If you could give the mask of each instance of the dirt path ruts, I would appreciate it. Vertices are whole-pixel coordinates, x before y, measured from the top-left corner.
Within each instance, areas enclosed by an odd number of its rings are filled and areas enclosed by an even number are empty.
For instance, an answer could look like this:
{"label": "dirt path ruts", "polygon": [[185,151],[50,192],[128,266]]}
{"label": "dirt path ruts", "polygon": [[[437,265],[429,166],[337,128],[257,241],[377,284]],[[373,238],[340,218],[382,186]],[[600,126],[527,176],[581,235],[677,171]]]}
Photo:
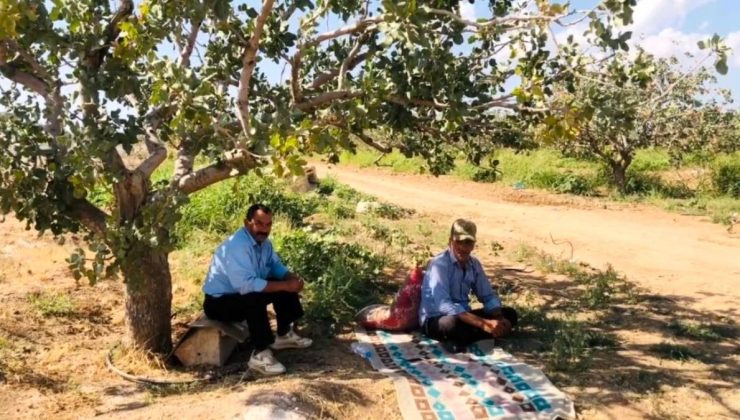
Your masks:
{"label": "dirt path ruts", "polygon": [[324,166],[319,164],[317,168],[320,176],[330,175],[360,191],[403,206],[436,216],[443,226],[457,217],[466,217],[475,220],[482,239],[495,240],[509,246],[524,242],[565,258],[570,256],[569,245],[553,245],[550,235],[557,241],[570,241],[574,248],[574,259],[602,267],[610,263],[631,280],[653,292],[673,299],[691,309],[706,310],[738,319],[740,305],[740,234],[727,232],[725,227],[707,222],[700,218],[669,213],[649,206],[629,206],[611,203],[601,204],[594,201],[579,201],[585,205],[552,205],[547,203],[561,198],[529,191],[517,192],[502,187],[457,180],[452,178],[390,173],[382,170]]}

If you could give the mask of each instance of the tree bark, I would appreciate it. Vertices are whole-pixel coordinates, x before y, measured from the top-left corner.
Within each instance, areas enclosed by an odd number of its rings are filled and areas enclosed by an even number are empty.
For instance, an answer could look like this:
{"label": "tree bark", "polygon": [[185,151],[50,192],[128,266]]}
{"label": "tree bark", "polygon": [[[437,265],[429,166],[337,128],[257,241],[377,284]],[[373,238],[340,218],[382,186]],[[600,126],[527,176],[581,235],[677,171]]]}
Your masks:
{"label": "tree bark", "polygon": [[626,173],[627,169],[631,163],[631,160],[621,160],[619,161],[610,161],[609,163],[612,173],[612,180],[614,184],[618,189],[622,193],[626,193],[627,182],[627,178]]}
{"label": "tree bark", "polygon": [[[168,261],[168,250],[151,245],[147,238],[137,239],[130,237],[118,244],[125,255],[120,263],[126,286],[125,308],[126,316],[126,335],[124,341],[127,346],[154,353],[168,354],[172,348],[171,329],[171,303],[172,299],[171,276]],[[141,219],[150,191],[149,179],[140,171],[127,171],[120,181],[114,187],[118,220],[121,226],[136,226],[147,221]],[[160,227],[156,227],[158,238],[165,238],[168,232],[162,231]]]}
{"label": "tree bark", "polygon": [[135,252],[131,252],[122,268],[126,285],[126,297],[125,301],[126,319],[126,330],[125,344],[136,348],[161,354],[168,354],[172,348],[171,329],[171,303],[172,299],[171,284],[171,277],[168,260],[168,254],[163,251],[141,246]]}

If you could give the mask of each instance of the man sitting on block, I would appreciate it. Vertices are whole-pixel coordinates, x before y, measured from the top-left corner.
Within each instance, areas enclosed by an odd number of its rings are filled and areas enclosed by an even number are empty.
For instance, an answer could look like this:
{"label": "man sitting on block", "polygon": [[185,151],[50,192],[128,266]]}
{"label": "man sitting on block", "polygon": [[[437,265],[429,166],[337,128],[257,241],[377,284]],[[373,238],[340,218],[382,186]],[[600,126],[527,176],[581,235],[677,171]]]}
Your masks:
{"label": "man sitting on block", "polygon": [[[449,240],[449,248],[432,259],[427,268],[422,285],[419,315],[423,333],[433,339],[440,341],[447,350],[454,353],[462,352],[473,342],[488,338],[501,337],[509,333],[517,321],[517,313],[513,308],[503,307],[497,294],[493,289],[478,259],[471,255],[476,243],[477,228],[473,222],[463,219],[457,219],[452,225]],[[471,290],[484,306],[480,309],[471,310],[469,298]]]}
{"label": "man sitting on block", "polygon": [[[224,322],[235,322],[246,321],[254,349],[248,362],[248,367],[263,374],[274,375],[285,373],[285,367],[273,355],[271,349],[306,348],[312,344],[312,340],[296,335],[291,325],[304,314],[298,293],[304,288],[304,279],[288,270],[276,254],[268,238],[272,225],[272,210],[261,204],[254,204],[248,209],[243,227],[223,242],[214,253],[203,288],[205,294],[204,311],[209,318]],[[273,305],[277,320],[277,339],[273,334],[266,309],[269,304]]]}

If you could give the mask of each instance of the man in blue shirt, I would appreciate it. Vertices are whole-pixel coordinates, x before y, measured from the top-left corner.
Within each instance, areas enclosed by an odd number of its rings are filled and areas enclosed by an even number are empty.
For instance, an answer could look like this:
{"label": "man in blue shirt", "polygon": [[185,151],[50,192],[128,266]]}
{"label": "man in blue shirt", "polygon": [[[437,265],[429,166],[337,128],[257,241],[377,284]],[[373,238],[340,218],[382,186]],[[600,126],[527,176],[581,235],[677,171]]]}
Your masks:
{"label": "man in blue shirt", "polygon": [[[268,375],[284,374],[285,368],[273,355],[271,349],[306,348],[312,344],[312,340],[296,335],[291,325],[304,314],[298,293],[303,289],[304,279],[288,270],[281,261],[268,238],[272,225],[272,210],[261,204],[255,204],[248,209],[243,227],[223,242],[215,252],[203,288],[205,294],[204,311],[209,318],[225,322],[246,321],[254,348],[248,363],[249,368]],[[267,312],[268,304],[273,305],[277,320],[277,338],[273,335]]]}
{"label": "man in blue shirt", "polygon": [[[433,258],[426,270],[421,291],[422,295],[419,313],[420,321],[424,333],[431,338],[441,341],[446,349],[452,352],[461,352],[474,342],[482,339],[505,336],[517,322],[517,313],[513,308],[503,307],[497,294],[492,288],[479,260],[471,255],[475,246],[477,228],[473,222],[463,219],[458,219],[452,224],[449,241],[449,248]],[[471,290],[484,306],[480,309],[471,310],[469,299]]]}

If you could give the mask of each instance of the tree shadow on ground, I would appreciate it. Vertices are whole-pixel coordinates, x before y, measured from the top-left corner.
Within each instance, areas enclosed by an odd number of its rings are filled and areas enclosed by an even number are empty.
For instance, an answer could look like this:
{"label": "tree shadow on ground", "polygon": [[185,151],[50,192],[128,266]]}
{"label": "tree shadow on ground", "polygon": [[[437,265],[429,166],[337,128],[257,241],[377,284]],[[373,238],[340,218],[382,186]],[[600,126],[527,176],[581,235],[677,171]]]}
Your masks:
{"label": "tree shadow on ground", "polygon": [[[661,296],[650,294],[631,285],[629,293],[615,293],[606,304],[590,308],[583,299],[587,287],[566,275],[543,274],[533,270],[512,269],[496,264],[488,264],[485,268],[498,286],[505,302],[528,294],[536,297],[536,302],[520,306],[521,322],[516,333],[501,343],[505,349],[524,361],[543,368],[557,386],[566,387],[575,398],[578,411],[600,405],[623,405],[649,394],[660,393],[668,387],[686,387],[700,391],[710,396],[713,403],[721,406],[727,415],[740,418],[740,412],[723,400],[722,392],[740,388],[740,367],[737,356],[740,347],[738,328],[732,320],[732,311],[709,312],[692,309],[693,299]],[[709,326],[720,336],[711,341],[682,336],[674,328],[677,322]],[[564,355],[567,363],[554,366],[553,360]],[[650,412],[641,412],[645,418],[661,418]],[[576,335],[569,340],[561,340],[563,334]],[[577,334],[586,332],[584,339],[579,340]]]}

